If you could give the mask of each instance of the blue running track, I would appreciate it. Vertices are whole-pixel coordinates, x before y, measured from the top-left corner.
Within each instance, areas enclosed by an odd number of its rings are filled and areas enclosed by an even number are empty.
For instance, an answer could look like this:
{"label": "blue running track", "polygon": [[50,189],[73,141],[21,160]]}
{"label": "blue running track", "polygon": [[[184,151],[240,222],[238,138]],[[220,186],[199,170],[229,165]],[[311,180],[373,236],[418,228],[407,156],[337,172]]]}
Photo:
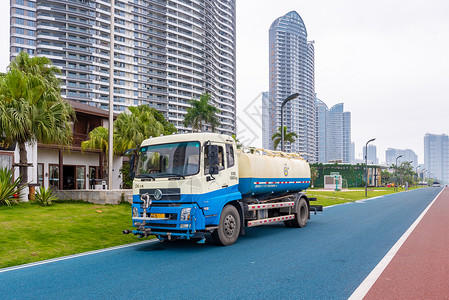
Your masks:
{"label": "blue running track", "polygon": [[203,245],[183,241],[165,244],[156,241],[98,253],[16,269],[0,269],[0,299],[7,299],[210,299],[266,299],[271,298],[294,299],[347,299],[407,229],[438,194],[442,188],[426,188],[327,208],[320,214],[312,217],[305,229],[287,228],[282,224],[247,229],[247,234],[239,238],[236,244],[228,247],[218,247],[209,242]]}

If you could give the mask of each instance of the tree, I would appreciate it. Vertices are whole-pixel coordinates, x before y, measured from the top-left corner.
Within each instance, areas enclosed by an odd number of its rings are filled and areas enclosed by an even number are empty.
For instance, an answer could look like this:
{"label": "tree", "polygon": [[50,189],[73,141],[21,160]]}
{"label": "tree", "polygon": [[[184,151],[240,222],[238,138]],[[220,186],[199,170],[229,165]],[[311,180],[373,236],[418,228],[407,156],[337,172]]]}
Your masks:
{"label": "tree", "polygon": [[[284,142],[288,142],[291,144],[295,142],[295,138],[296,138],[299,136],[294,132],[287,133],[287,128],[288,127],[284,126]],[[271,139],[274,141],[274,149],[277,149],[277,147],[281,142],[281,127],[279,127],[278,132],[274,133]]]}
{"label": "tree", "polygon": [[402,186],[406,180],[410,185],[414,184],[414,177],[416,173],[413,170],[413,166],[412,168],[411,162],[402,162],[400,166],[398,168],[398,172],[400,177],[401,183]]}
{"label": "tree", "polygon": [[391,178],[394,176],[387,170],[382,170],[381,173],[381,180],[382,184],[387,185],[391,182]]}
{"label": "tree", "polygon": [[241,149],[243,146],[240,141],[236,136],[237,135],[232,135],[232,138],[235,140],[237,149]]}
{"label": "tree", "polygon": [[108,129],[102,126],[99,126],[90,131],[88,135],[88,140],[81,142],[81,147],[82,151],[84,151],[88,149],[100,149],[103,154],[103,170],[101,170],[102,174],[104,174],[107,161],[108,148],[109,134]]}
{"label": "tree", "polygon": [[220,123],[216,115],[220,110],[216,107],[208,103],[212,97],[207,93],[203,93],[200,98],[200,100],[195,100],[193,99],[190,101],[191,107],[187,108],[187,114],[185,115],[184,124],[187,127],[191,126],[193,131],[199,131],[203,129],[203,122],[210,125],[213,133],[216,127],[220,126]]}
{"label": "tree", "polygon": [[317,179],[319,174],[317,168],[314,166],[310,166],[311,180],[311,186],[314,187],[314,181]]}
{"label": "tree", "polygon": [[157,110],[146,105],[142,105],[137,107],[129,107],[130,113],[122,113],[119,115],[114,123],[114,153],[119,154],[123,154],[126,150],[134,148],[141,144],[146,138],[160,136],[161,134],[168,135],[175,133],[177,130],[175,126],[166,120],[164,116]]}
{"label": "tree", "polygon": [[[134,148],[140,145],[147,138],[160,136],[162,134],[169,135],[177,131],[176,127],[167,121],[161,113],[147,105],[143,105],[135,107],[129,107],[129,112],[124,112],[120,114],[114,122],[114,133],[113,150],[115,155],[122,155],[126,150]],[[103,165],[106,166],[106,159],[108,152],[108,144],[109,136],[107,128],[99,126],[95,128],[88,134],[88,140],[81,143],[81,147],[83,151],[90,149],[100,149],[104,155],[105,160]]]}
{"label": "tree", "polygon": [[10,65],[9,71],[0,78],[0,130],[9,144],[17,142],[19,149],[19,169],[21,176],[21,184],[28,184],[28,169],[27,152],[25,146],[25,142],[53,144],[71,145],[71,123],[75,116],[73,108],[61,98],[59,82],[56,77],[57,69],[51,66],[51,60],[44,58],[29,58],[28,54],[21,52]]}

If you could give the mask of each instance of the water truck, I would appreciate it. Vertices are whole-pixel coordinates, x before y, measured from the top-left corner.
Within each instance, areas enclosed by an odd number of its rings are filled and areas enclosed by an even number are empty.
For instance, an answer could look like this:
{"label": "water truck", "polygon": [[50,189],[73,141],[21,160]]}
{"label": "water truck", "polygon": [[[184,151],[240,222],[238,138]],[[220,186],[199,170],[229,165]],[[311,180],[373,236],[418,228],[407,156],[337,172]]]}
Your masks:
{"label": "water truck", "polygon": [[133,183],[132,223],[136,230],[123,230],[124,234],[132,233],[140,237],[155,235],[159,240],[192,239],[204,244],[206,234],[210,233],[214,241],[220,245],[230,245],[236,242],[239,236],[245,234],[245,228],[282,222],[288,227],[305,227],[310,216],[310,211],[322,211],[322,206],[312,206],[309,202],[316,199],[308,198],[305,193],[310,184],[310,168],[308,162],[296,154],[259,149],[237,150],[235,141],[231,136],[213,133],[186,133],[146,139],[138,148],[131,150],[130,169]]}

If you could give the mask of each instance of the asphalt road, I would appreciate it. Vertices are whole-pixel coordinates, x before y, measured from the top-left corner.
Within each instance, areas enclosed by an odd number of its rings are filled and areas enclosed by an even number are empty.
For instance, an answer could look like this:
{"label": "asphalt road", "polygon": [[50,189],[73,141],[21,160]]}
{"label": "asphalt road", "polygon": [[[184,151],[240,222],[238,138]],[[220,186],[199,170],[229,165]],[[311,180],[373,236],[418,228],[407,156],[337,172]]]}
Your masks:
{"label": "asphalt road", "polygon": [[282,224],[247,229],[247,234],[239,239],[235,245],[219,248],[211,243],[201,245],[183,241],[166,244],[154,242],[12,270],[0,270],[0,294],[2,299],[117,299],[141,297],[145,299],[201,298],[254,299],[280,298],[285,299],[347,299],[441,190],[441,188],[425,188],[366,200],[361,202],[335,206],[327,208],[319,215],[313,215],[305,229],[285,228]]}

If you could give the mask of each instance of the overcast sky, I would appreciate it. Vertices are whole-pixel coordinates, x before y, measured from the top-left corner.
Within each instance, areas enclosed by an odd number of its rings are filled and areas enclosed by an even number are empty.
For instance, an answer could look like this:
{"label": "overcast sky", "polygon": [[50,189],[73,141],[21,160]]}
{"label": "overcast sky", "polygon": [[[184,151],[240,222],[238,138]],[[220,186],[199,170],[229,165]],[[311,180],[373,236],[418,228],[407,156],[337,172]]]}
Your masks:
{"label": "overcast sky", "polygon": [[[449,0],[408,1],[390,0],[365,1],[355,0],[280,0],[276,1],[262,0],[237,0],[237,84],[238,134],[243,141],[254,146],[261,146],[260,105],[260,93],[268,90],[268,30],[274,19],[296,9],[306,25],[309,40],[315,41],[315,90],[319,98],[330,107],[343,101],[345,110],[352,112],[352,139],[356,144],[356,158],[361,158],[362,147],[370,138],[376,138],[377,154],[382,163],[385,159],[385,150],[389,147],[414,150],[418,155],[420,163],[423,163],[423,139],[426,132],[438,134],[449,133],[449,17]],[[0,71],[4,71],[9,62],[9,0],[0,0],[1,27],[0,60]]]}

